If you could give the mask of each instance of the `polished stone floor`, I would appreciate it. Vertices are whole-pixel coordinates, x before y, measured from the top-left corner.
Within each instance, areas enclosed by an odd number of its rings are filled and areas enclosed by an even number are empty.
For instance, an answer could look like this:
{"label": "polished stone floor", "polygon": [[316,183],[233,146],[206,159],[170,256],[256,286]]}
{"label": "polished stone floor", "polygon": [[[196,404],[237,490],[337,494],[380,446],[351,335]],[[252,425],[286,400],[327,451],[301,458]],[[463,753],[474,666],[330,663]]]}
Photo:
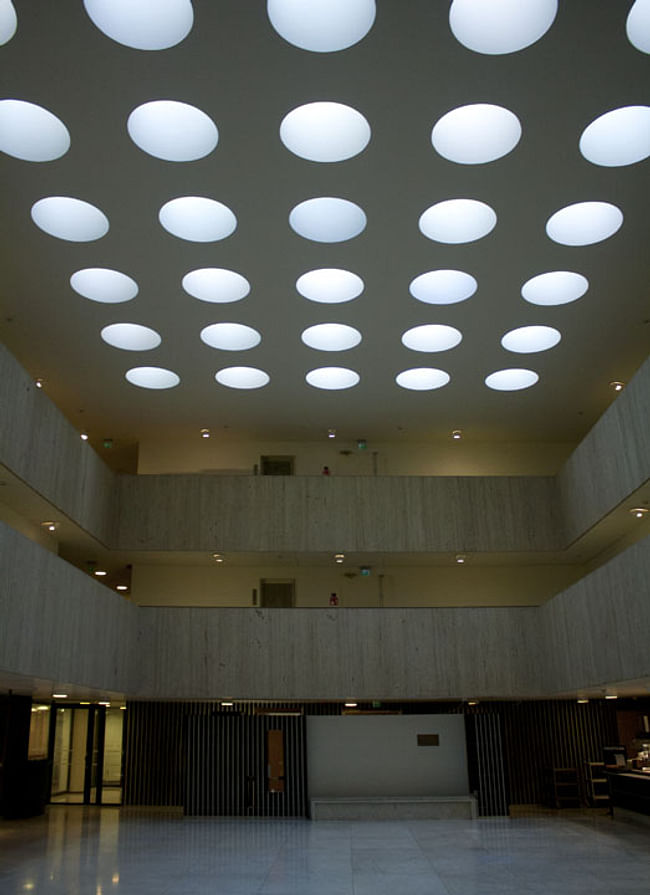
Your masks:
{"label": "polished stone floor", "polygon": [[650,829],[600,815],[574,814],[460,821],[373,822],[312,822],[299,820],[196,819],[75,806],[50,806],[46,817],[23,821],[0,821],[0,894],[4,895],[31,892],[41,895],[246,895],[509,895],[620,895],[648,895],[650,891]]}

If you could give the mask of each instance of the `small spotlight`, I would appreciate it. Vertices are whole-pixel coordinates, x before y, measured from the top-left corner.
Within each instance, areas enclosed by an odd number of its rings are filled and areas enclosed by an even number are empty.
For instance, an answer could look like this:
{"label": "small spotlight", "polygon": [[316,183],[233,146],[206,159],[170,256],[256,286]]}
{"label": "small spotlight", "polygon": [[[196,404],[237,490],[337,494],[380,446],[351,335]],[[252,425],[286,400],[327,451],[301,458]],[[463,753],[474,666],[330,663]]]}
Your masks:
{"label": "small spotlight", "polygon": [[44,385],[44,380],[40,377],[35,379],[35,384],[36,388],[41,389],[42,389]]}
{"label": "small spotlight", "polygon": [[608,384],[614,391],[619,392],[624,388],[625,383],[621,381],[612,381]]}
{"label": "small spotlight", "polygon": [[580,698],[576,700],[578,704],[586,704],[590,701],[586,698]]}
{"label": "small spotlight", "polygon": [[343,563],[345,556],[345,555],[341,553],[338,553],[334,555],[335,562],[341,564],[339,563]]}
{"label": "small spotlight", "polygon": [[51,698],[58,699],[63,699],[68,698],[68,694],[62,693],[53,693]]}
{"label": "small spotlight", "polygon": [[328,439],[332,439],[336,438],[336,429],[332,428],[329,428],[327,433]]}
{"label": "small spotlight", "polygon": [[455,558],[455,562],[458,564],[464,564],[466,561],[466,556],[463,554],[457,554]]}
{"label": "small spotlight", "polygon": [[53,521],[45,521],[41,523],[41,526],[45,528],[49,531],[52,532],[56,531],[57,525],[57,523]]}
{"label": "small spotlight", "polygon": [[212,557],[216,562],[221,563],[225,560],[224,559],[222,555],[218,553],[214,553],[213,555],[212,553]]}
{"label": "small spotlight", "polygon": [[108,574],[106,570],[98,569],[94,571],[94,575],[98,577],[103,577],[107,575]]}
{"label": "small spotlight", "polygon": [[357,702],[345,702],[344,705],[347,708],[356,708],[358,704]]}
{"label": "small spotlight", "polygon": [[121,592],[125,592],[128,590],[128,586],[126,585],[121,584],[116,586],[116,590]]}
{"label": "small spotlight", "polygon": [[613,694],[606,694],[605,697],[606,700],[615,700],[619,697],[617,695]]}
{"label": "small spotlight", "polygon": [[89,701],[80,701],[79,704],[82,705],[89,705],[92,703]]}
{"label": "small spotlight", "polygon": [[127,707],[126,705],[120,705],[119,707],[121,711],[126,711]]}
{"label": "small spotlight", "polygon": [[227,701],[222,701],[221,704],[222,707],[231,707],[235,704],[233,702]]}
{"label": "small spotlight", "polygon": [[479,704],[479,700],[473,699],[471,699],[466,703],[470,706],[475,706]]}
{"label": "small spotlight", "polygon": [[629,512],[639,519],[644,517],[649,511],[647,507],[637,507],[629,509]]}
{"label": "small spotlight", "polygon": [[108,701],[101,701],[97,703],[99,704],[97,705],[108,707],[110,707],[111,703]]}
{"label": "small spotlight", "polygon": [[207,428],[203,428],[200,430],[200,434],[201,438],[208,439],[210,438],[210,430]]}
{"label": "small spotlight", "polygon": [[81,432],[80,435],[81,440],[84,441],[88,441],[89,437],[88,433],[84,432]]}
{"label": "small spotlight", "polygon": [[455,440],[460,440],[462,437],[462,430],[458,429],[452,431],[452,438]]}

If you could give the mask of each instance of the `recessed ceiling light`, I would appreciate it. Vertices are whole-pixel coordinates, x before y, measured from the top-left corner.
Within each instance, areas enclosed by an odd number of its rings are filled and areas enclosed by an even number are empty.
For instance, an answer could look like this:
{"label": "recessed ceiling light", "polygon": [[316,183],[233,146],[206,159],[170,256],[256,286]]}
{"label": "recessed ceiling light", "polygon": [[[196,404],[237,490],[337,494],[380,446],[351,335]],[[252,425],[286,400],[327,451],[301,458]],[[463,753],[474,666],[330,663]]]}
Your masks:
{"label": "recessed ceiling light", "polygon": [[312,270],[300,276],[296,282],[296,289],[304,297],[312,301],[322,303],[341,303],[350,301],[358,297],[364,291],[364,283],[361,277],[349,271],[334,268]]}
{"label": "recessed ceiling light", "polygon": [[11,99],[0,100],[0,150],[11,156],[25,161],[38,162],[52,161],[64,155],[70,147],[70,136],[66,127],[60,119],[43,107],[29,102]]}
{"label": "recessed ceiling light", "polygon": [[189,272],[182,278],[182,287],[189,295],[202,301],[214,303],[226,303],[239,301],[244,298],[250,293],[251,287],[249,281],[240,274],[231,270],[216,268],[201,268]]}
{"label": "recessed ceiling light", "polygon": [[104,577],[108,574],[106,570],[99,569],[94,571],[94,575],[98,577]]}
{"label": "recessed ceiling light", "polygon": [[144,50],[160,50],[170,48],[184,39],[191,30],[193,23],[193,10],[191,0],[83,0],[86,12],[96,26],[106,35],[117,42],[132,48]]}
{"label": "recessed ceiling light", "polygon": [[358,703],[356,702],[346,702],[345,701],[344,706],[348,708],[352,708],[357,707]]}
{"label": "recessed ceiling light", "polygon": [[462,333],[457,329],[451,326],[436,324],[427,324],[414,327],[404,332],[401,338],[402,343],[409,349],[424,352],[436,352],[450,350],[459,344],[462,339]]}
{"label": "recessed ceiling light", "polygon": [[493,372],[485,378],[485,383],[490,389],[501,391],[513,391],[525,389],[532,386],[538,382],[539,378],[537,373],[530,370],[518,368],[511,368]]}
{"label": "recessed ceiling light", "polygon": [[68,694],[62,693],[53,693],[51,698],[56,698],[61,699],[68,698]]}
{"label": "recessed ceiling light", "polygon": [[217,349],[232,351],[245,350],[251,349],[260,343],[261,339],[260,333],[252,327],[237,323],[217,323],[205,327],[201,330],[200,337],[205,344]]}
{"label": "recessed ceiling light", "polygon": [[125,592],[128,590],[128,586],[126,585],[117,585],[116,588],[116,590],[121,592]]}
{"label": "recessed ceiling light", "polygon": [[537,41],[549,30],[556,16],[558,4],[556,0],[488,0],[453,0],[449,14],[450,27],[457,40],[467,48],[476,52],[491,55],[512,53],[524,49]]}
{"label": "recessed ceiling light", "polygon": [[447,244],[460,244],[475,241],[485,236],[493,230],[497,221],[496,213],[490,206],[478,200],[466,199],[451,199],[437,203],[426,210],[419,219],[419,228],[426,237],[435,241]]}
{"label": "recessed ceiling light", "polygon": [[636,507],[629,510],[630,513],[633,514],[636,518],[640,519],[647,515],[649,511],[647,507]]}
{"label": "recessed ceiling light", "polygon": [[427,272],[420,275],[413,279],[409,287],[410,294],[419,301],[429,304],[452,304],[464,301],[469,298],[477,291],[478,283],[474,277],[462,271],[441,269]]}
{"label": "recessed ceiling light", "polygon": [[457,554],[455,558],[455,562],[458,564],[465,564],[466,562],[466,556],[463,554]]}
{"label": "recessed ceiling light", "polygon": [[57,197],[46,197],[33,204],[31,211],[31,216],[35,224],[42,230],[50,235],[67,241],[80,242],[91,241],[101,238],[108,232],[109,224],[107,217],[96,207],[85,201],[70,197]]}
{"label": "recessed ceiling light", "polygon": [[289,224],[294,231],[304,238],[323,243],[335,243],[354,238],[365,229],[367,221],[365,213],[359,206],[348,200],[332,197],[320,197],[304,201],[293,208],[289,217]]}
{"label": "recessed ceiling light", "polygon": [[341,50],[351,46],[361,40],[370,30],[374,22],[376,14],[375,0],[267,0],[267,10],[269,19],[276,32],[290,43],[298,47],[315,52],[332,52]]}
{"label": "recessed ceiling light", "polygon": [[83,297],[101,303],[119,303],[131,300],[138,295],[138,285],[135,280],[125,274],[115,270],[103,268],[87,268],[75,272],[70,278],[70,284],[75,291]]}
{"label": "recessed ceiling light", "polygon": [[479,704],[479,700],[474,699],[470,699],[467,704],[469,705],[467,706],[475,706]]}
{"label": "recessed ceiling light", "polygon": [[186,196],[171,200],[164,204],[159,211],[159,220],[164,229],[177,237],[194,242],[212,242],[226,238],[233,233],[237,225],[237,220],[233,212],[225,205],[215,200],[206,197]]}
{"label": "recessed ceiling light", "polygon": [[285,147],[299,157],[316,162],[339,162],[354,157],[364,150],[370,140],[371,132],[369,124],[362,114],[350,106],[333,102],[314,102],[297,107],[285,116],[280,127],[280,138]]}
{"label": "recessed ceiling light", "polygon": [[582,246],[597,243],[608,238],[618,231],[623,222],[623,215],[619,208],[610,203],[597,201],[588,201],[573,204],[560,209],[549,218],[546,225],[546,231],[549,238],[558,243],[571,246]]}
{"label": "recessed ceiling light", "polygon": [[327,435],[329,439],[333,439],[336,438],[336,429],[330,427],[327,431]]}
{"label": "recessed ceiling light", "polygon": [[520,139],[522,130],[519,120],[515,114],[500,106],[488,104],[470,104],[451,110],[440,118],[433,128],[431,136],[433,147],[444,158],[460,164],[484,164],[505,156],[515,148]]}
{"label": "recessed ceiling light", "polygon": [[130,383],[139,387],[156,390],[172,388],[176,386],[180,383],[180,377],[174,372],[164,368],[156,367],[142,366],[128,370],[125,376]]}
{"label": "recessed ceiling light", "polygon": [[618,698],[617,695],[613,694],[606,694],[605,697],[606,700],[615,700]]}
{"label": "recessed ceiling light", "polygon": [[244,366],[235,366],[221,369],[215,374],[215,378],[220,384],[231,388],[242,389],[255,389],[263,387],[269,383],[270,379],[269,375],[260,369]]}
{"label": "recessed ceiling light", "polygon": [[338,553],[334,555],[335,562],[339,564],[344,562],[345,555],[342,553]]}
{"label": "recessed ceiling light", "polygon": [[626,23],[626,31],[628,38],[635,48],[645,53],[650,53],[650,0],[635,0],[628,15]]}
{"label": "recessed ceiling light", "polygon": [[446,385],[450,380],[449,374],[442,370],[431,368],[413,368],[400,372],[395,378],[396,383],[401,387],[409,390],[420,391],[437,389]]}
{"label": "recessed ceiling light", "polygon": [[223,701],[225,702],[221,702],[221,706],[224,707],[230,707],[234,705],[234,703],[229,701]]}
{"label": "recessed ceiling light", "polygon": [[200,434],[201,438],[205,439],[209,439],[211,434],[209,429],[204,427],[200,429]]}
{"label": "recessed ceiling light", "polygon": [[46,528],[48,531],[53,532],[55,531],[57,526],[56,522],[52,521],[45,521],[40,523],[42,527]]}
{"label": "recessed ceiling light", "polygon": [[347,325],[335,323],[326,323],[307,327],[300,336],[304,344],[314,349],[326,351],[342,351],[350,349],[358,345],[362,339],[361,333],[353,327]]}
{"label": "recessed ceiling light", "polygon": [[612,389],[617,392],[623,390],[625,384],[621,381],[611,381],[609,384]]}
{"label": "recessed ceiling light", "polygon": [[15,33],[17,28],[17,18],[14,6],[11,0],[3,0],[0,3],[0,45],[3,45],[11,39]]}
{"label": "recessed ceiling light", "polygon": [[34,380],[34,383],[37,389],[42,389],[44,385],[44,379],[40,377],[39,377]]}
{"label": "recessed ceiling light", "polygon": [[461,440],[462,438],[462,430],[458,429],[452,431],[452,439],[457,440]]}
{"label": "recessed ceiling light", "polygon": [[210,117],[200,109],[182,102],[167,100],[159,100],[145,103],[134,109],[127,120],[127,130],[134,143],[145,152],[153,156],[167,161],[184,162],[196,160],[204,157],[214,150],[218,142],[218,129]]}
{"label": "recessed ceiling light", "polygon": [[80,433],[80,435],[81,441],[88,441],[89,437],[88,433],[84,432]]}
{"label": "recessed ceiling light", "polygon": [[572,302],[582,297],[587,291],[589,287],[589,281],[583,275],[569,271],[553,271],[541,274],[530,279],[522,286],[521,293],[523,298],[529,303],[542,306],[557,306]]}
{"label": "recessed ceiling light", "polygon": [[104,327],[100,333],[102,340],[112,347],[132,351],[143,351],[155,349],[161,344],[161,337],[155,330],[142,325],[130,323],[116,323]]}
{"label": "recessed ceiling light", "polygon": [[561,339],[561,333],[554,327],[538,325],[518,327],[506,333],[501,340],[501,345],[507,350],[519,353],[530,353],[548,350],[558,344]]}
{"label": "recessed ceiling light", "polygon": [[580,152],[589,161],[600,166],[613,167],[630,165],[650,157],[650,106],[628,106],[610,111],[595,119],[583,132],[579,141]]}
{"label": "recessed ceiling light", "polygon": [[350,388],[355,386],[360,382],[360,377],[358,373],[350,369],[335,366],[333,367],[324,367],[311,370],[306,375],[306,380],[308,384],[316,388],[327,390],[340,390]]}
{"label": "recessed ceiling light", "polygon": [[577,701],[578,704],[586,704],[590,701],[586,698],[578,698]]}

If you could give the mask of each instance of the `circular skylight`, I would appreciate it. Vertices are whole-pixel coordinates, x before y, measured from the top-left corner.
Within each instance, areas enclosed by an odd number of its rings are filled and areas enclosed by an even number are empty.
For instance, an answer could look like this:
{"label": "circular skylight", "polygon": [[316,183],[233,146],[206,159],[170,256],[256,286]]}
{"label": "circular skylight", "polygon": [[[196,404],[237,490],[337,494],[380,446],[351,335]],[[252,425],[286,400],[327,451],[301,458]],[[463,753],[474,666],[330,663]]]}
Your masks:
{"label": "circular skylight", "polygon": [[228,387],[238,389],[256,389],[267,385],[270,380],[269,375],[262,370],[256,368],[244,366],[234,366],[219,370],[215,375],[215,379],[221,384]]}
{"label": "circular skylight", "polygon": [[180,377],[174,372],[164,368],[147,366],[142,366],[128,370],[125,376],[130,383],[139,387],[144,388],[158,390],[171,388],[177,386],[180,382]]}
{"label": "circular skylight", "polygon": [[14,6],[10,0],[0,0],[0,45],[3,45],[11,39],[15,33],[17,28],[17,18]]}
{"label": "circular skylight", "polygon": [[96,207],[85,201],[69,197],[48,197],[38,201],[32,206],[31,215],[34,222],[40,229],[52,236],[69,241],[78,242],[92,241],[100,238],[108,232],[109,222],[105,215]]}
{"label": "circular skylight", "polygon": [[106,35],[117,42],[132,48],[146,50],[162,50],[176,45],[186,37],[193,25],[193,9],[190,0],[83,0],[86,12],[96,26]]}
{"label": "circular skylight", "polygon": [[401,341],[408,349],[424,352],[434,352],[445,351],[453,348],[461,342],[462,338],[461,332],[455,328],[450,326],[437,324],[426,324],[411,328],[402,335]]}
{"label": "circular skylight", "polygon": [[301,336],[303,343],[312,348],[325,351],[342,351],[350,349],[358,345],[362,338],[361,333],[353,327],[347,325],[335,323],[325,323],[312,326],[304,330]]}
{"label": "circular skylight", "polygon": [[475,241],[487,235],[495,227],[497,219],[496,214],[490,206],[477,200],[467,199],[453,199],[440,202],[428,208],[419,218],[419,228],[425,236],[438,242],[449,244],[457,244]]}
{"label": "circular skylight", "polygon": [[75,272],[70,279],[70,283],[73,289],[83,297],[97,302],[110,304],[124,302],[134,299],[138,293],[138,286],[135,280],[123,273],[111,269],[99,268],[87,268]]}
{"label": "circular skylight", "polygon": [[490,389],[501,391],[514,391],[524,389],[530,387],[538,382],[539,378],[537,373],[530,370],[518,368],[510,368],[496,371],[489,375],[485,379],[485,383]]}
{"label": "circular skylight", "polygon": [[218,129],[210,117],[198,108],[185,103],[167,100],[161,100],[144,103],[132,111],[127,121],[127,129],[130,137],[138,147],[152,156],[169,161],[183,162],[199,159],[209,154],[216,147],[218,140]]}
{"label": "circular skylight", "polygon": [[498,159],[512,151],[518,143],[522,132],[519,120],[515,114],[501,106],[486,104],[473,104],[457,108],[447,113],[438,120],[432,131],[431,138],[433,146],[440,155],[451,161],[462,164],[482,164]]}
{"label": "circular skylight", "polygon": [[628,15],[626,25],[626,30],[628,38],[635,48],[645,53],[650,53],[650,0],[635,0]]}
{"label": "circular skylight", "polygon": [[65,125],[53,114],[41,106],[28,102],[10,99],[0,100],[0,150],[18,159],[35,162],[51,161],[62,156],[68,151],[70,144],[70,135]]}
{"label": "circular skylight", "polygon": [[319,368],[309,371],[306,375],[306,380],[308,384],[316,388],[327,390],[338,390],[350,388],[356,386],[360,380],[359,374],[352,370],[347,368],[333,366]]}
{"label": "circular skylight", "polygon": [[553,271],[538,275],[530,279],[522,286],[521,293],[523,298],[531,304],[546,306],[555,306],[570,303],[582,297],[589,288],[589,283],[586,277],[578,273],[567,271]]}
{"label": "circular skylight", "polygon": [[144,351],[153,349],[161,345],[161,337],[156,331],[148,327],[137,324],[127,323],[116,323],[104,327],[100,334],[104,342],[116,348],[133,351]]}
{"label": "circular skylight", "polygon": [[502,346],[507,350],[518,353],[533,353],[547,350],[558,344],[562,338],[559,331],[553,327],[540,325],[518,327],[506,333],[501,340]]}
{"label": "circular skylight", "polygon": [[550,28],[556,16],[558,4],[556,0],[453,0],[449,15],[450,27],[457,40],[467,48],[479,53],[494,55],[511,53],[524,49],[539,40]]}
{"label": "circular skylight", "polygon": [[469,298],[477,291],[478,283],[474,277],[462,271],[441,269],[424,273],[413,279],[409,287],[410,294],[418,300],[425,303],[443,305],[461,302]]}
{"label": "circular skylight", "polygon": [[341,303],[353,300],[363,292],[364,283],[361,277],[347,270],[327,268],[309,271],[299,277],[296,283],[296,289],[304,297],[312,301],[322,303]]}
{"label": "circular skylight", "polygon": [[420,391],[437,389],[446,385],[450,380],[449,374],[442,370],[434,368],[428,368],[414,368],[403,371],[396,376],[395,381],[400,387],[411,390]]}
{"label": "circular skylight", "polygon": [[608,238],[618,231],[623,221],[623,214],[617,207],[609,203],[596,201],[590,201],[572,204],[561,209],[552,215],[547,222],[546,229],[547,235],[554,241],[561,244],[572,246],[581,246],[597,243]]}
{"label": "circular skylight", "polygon": [[333,52],[347,48],[361,40],[371,28],[374,22],[376,13],[375,0],[267,0],[267,12],[273,28],[288,42],[298,47],[315,52]]}
{"label": "circular skylight", "polygon": [[359,206],[345,199],[328,197],[321,197],[304,201],[293,208],[289,217],[289,223],[293,230],[304,238],[323,243],[336,243],[356,237],[366,228],[366,215]]}
{"label": "circular skylight", "polygon": [[224,239],[233,233],[237,225],[237,220],[233,212],[225,205],[215,200],[203,197],[187,196],[171,200],[162,206],[159,213],[160,224],[170,233],[185,240],[197,242],[210,242]]}
{"label": "circular skylight", "polygon": [[371,134],[370,126],[363,115],[349,106],[333,102],[316,102],[300,106],[286,115],[280,126],[280,138],[285,147],[298,156],[315,162],[338,162],[351,158],[363,151],[369,142]]}
{"label": "circular skylight", "polygon": [[650,106],[628,106],[607,112],[596,119],[584,130],[579,142],[580,151],[587,160],[598,165],[612,167],[630,165],[650,157]]}
{"label": "circular skylight", "polygon": [[213,348],[232,351],[251,349],[260,343],[261,337],[258,331],[246,325],[235,323],[217,323],[205,327],[200,333],[200,337],[203,342]]}
{"label": "circular skylight", "polygon": [[236,302],[246,297],[250,292],[251,287],[247,279],[240,274],[230,270],[218,268],[201,268],[189,272],[182,278],[182,287],[190,296],[206,302],[221,303]]}

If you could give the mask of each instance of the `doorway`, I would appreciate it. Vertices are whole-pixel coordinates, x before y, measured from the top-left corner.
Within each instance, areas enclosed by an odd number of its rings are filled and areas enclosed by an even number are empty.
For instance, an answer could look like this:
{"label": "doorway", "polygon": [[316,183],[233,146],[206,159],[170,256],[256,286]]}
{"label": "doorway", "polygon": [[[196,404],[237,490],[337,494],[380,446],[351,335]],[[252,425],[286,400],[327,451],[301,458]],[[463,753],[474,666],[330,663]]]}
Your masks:
{"label": "doorway", "polygon": [[56,705],[51,713],[50,724],[50,753],[52,765],[50,799],[51,803],[76,804],[114,805],[122,803],[122,772],[123,710],[109,706]]}
{"label": "doorway", "polygon": [[294,474],[294,456],[261,456],[261,475],[278,475],[285,476]]}

